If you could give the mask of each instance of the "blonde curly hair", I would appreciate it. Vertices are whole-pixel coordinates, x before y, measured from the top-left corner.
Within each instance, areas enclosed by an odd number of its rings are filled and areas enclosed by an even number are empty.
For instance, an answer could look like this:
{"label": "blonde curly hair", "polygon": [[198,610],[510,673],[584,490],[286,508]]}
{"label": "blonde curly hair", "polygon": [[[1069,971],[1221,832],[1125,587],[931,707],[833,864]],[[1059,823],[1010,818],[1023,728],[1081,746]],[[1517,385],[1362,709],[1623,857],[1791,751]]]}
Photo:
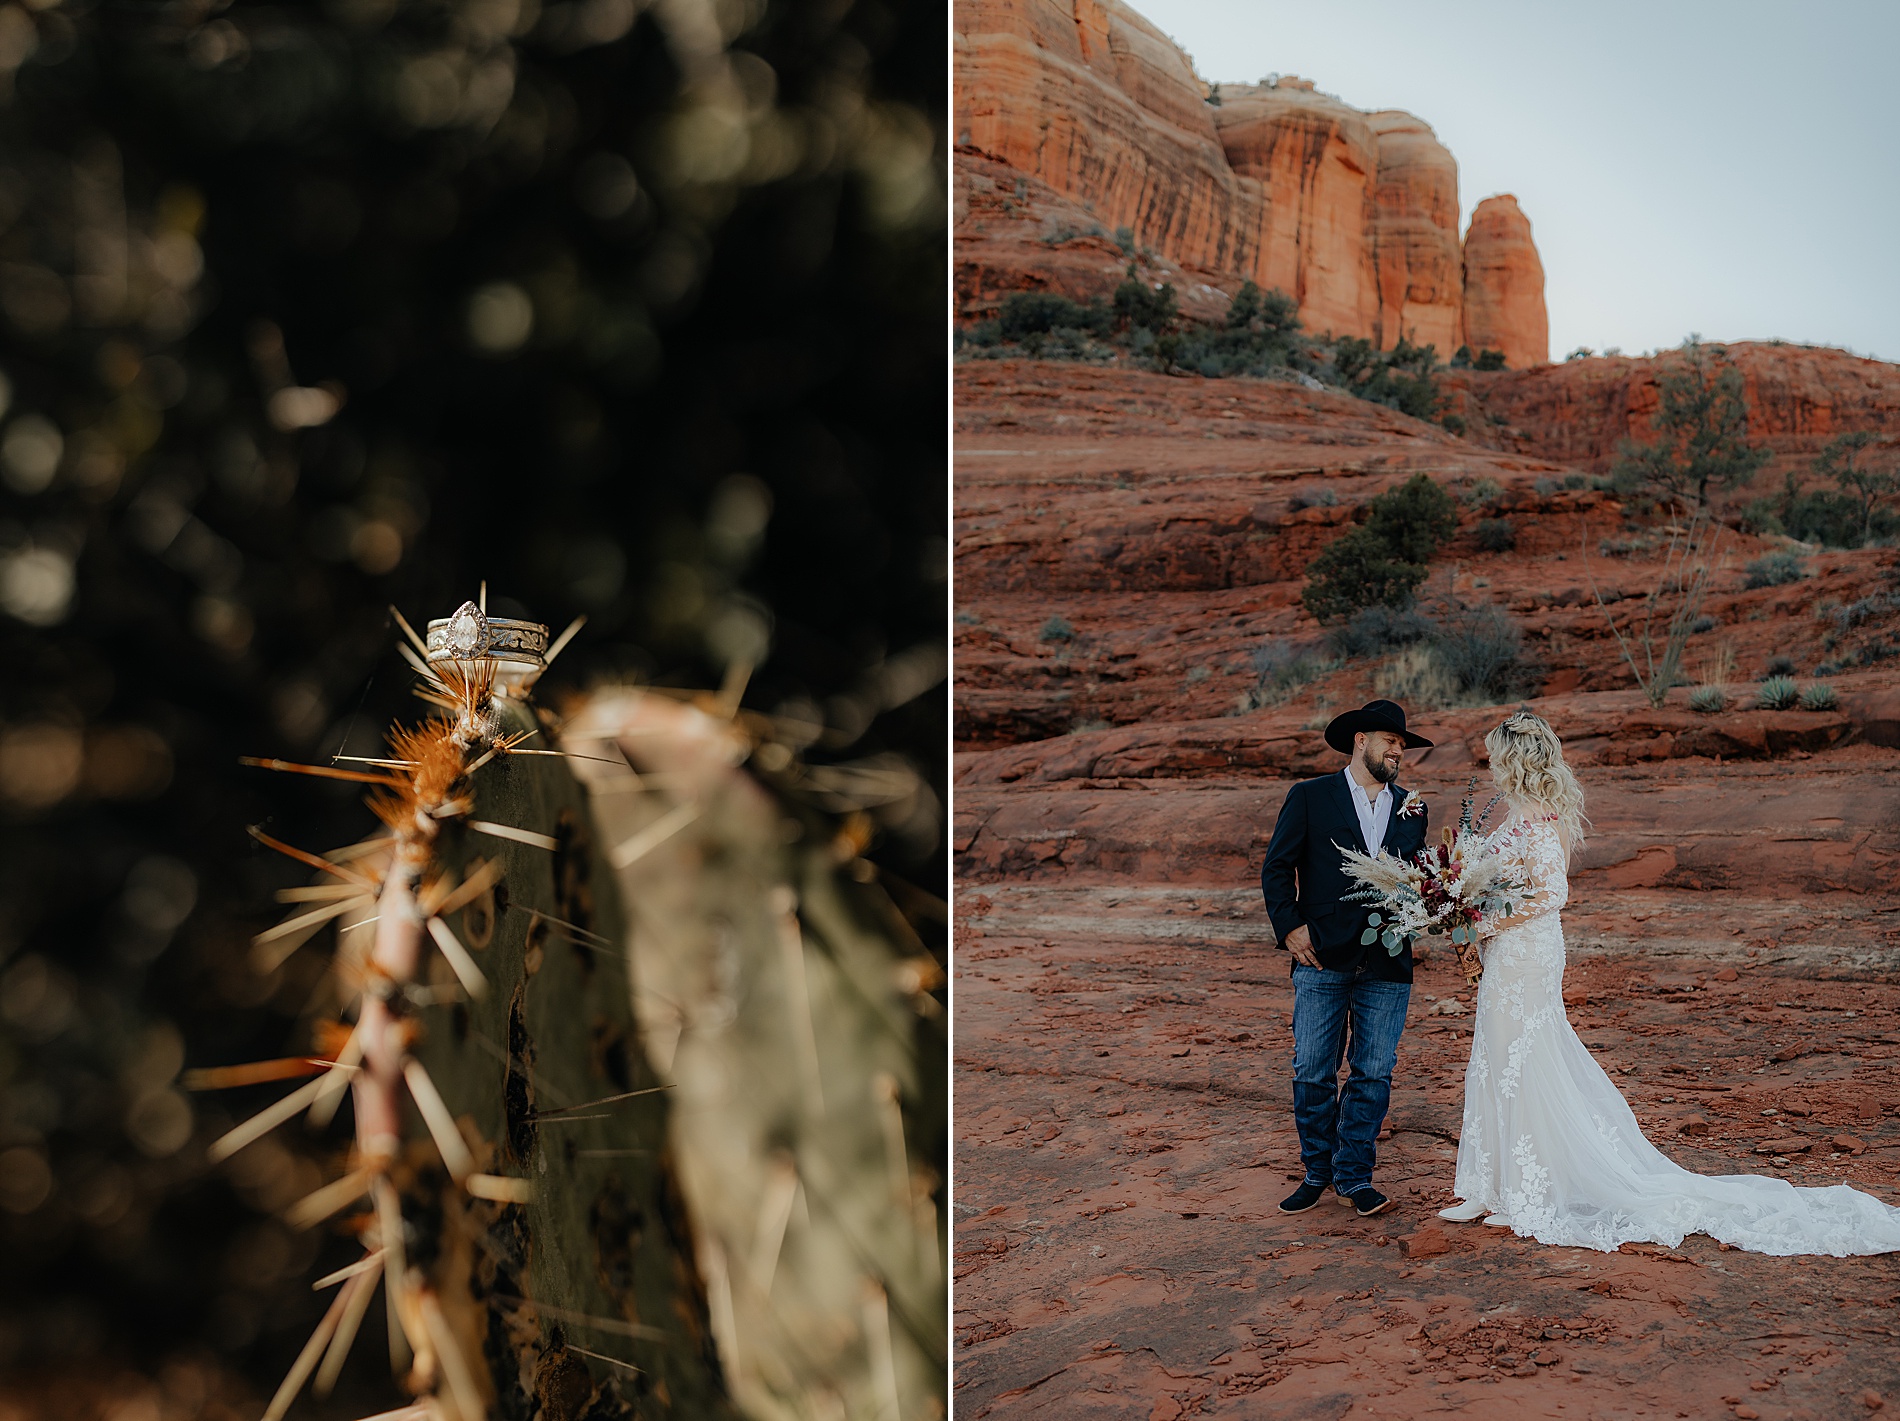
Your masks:
{"label": "blonde curly hair", "polygon": [[1522,708],[1508,716],[1484,737],[1492,776],[1500,792],[1520,808],[1555,815],[1568,857],[1584,842],[1584,789],[1564,760],[1560,738],[1542,717]]}

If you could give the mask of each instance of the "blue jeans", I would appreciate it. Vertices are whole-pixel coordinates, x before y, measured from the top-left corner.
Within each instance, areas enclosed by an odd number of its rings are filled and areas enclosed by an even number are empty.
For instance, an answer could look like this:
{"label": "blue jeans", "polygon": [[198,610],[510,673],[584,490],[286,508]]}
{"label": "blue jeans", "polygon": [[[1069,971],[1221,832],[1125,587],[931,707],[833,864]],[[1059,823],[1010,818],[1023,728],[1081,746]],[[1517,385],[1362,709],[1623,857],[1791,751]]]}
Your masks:
{"label": "blue jeans", "polygon": [[[1293,965],[1294,1112],[1307,1184],[1331,1184],[1343,1196],[1370,1185],[1376,1156],[1376,1140],[1389,1104],[1391,1079],[1409,1002],[1410,984],[1373,979],[1358,973]],[[1336,1080],[1342,1059],[1348,1059],[1351,1073],[1342,1088]]]}

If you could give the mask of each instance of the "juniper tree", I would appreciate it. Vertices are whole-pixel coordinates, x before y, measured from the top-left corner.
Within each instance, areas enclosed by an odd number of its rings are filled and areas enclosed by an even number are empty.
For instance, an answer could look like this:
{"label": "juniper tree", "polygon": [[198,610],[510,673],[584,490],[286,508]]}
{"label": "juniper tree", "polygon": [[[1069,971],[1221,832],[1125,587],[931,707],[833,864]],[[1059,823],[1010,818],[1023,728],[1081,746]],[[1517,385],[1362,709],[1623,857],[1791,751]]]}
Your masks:
{"label": "juniper tree", "polygon": [[1707,508],[1712,490],[1747,485],[1767,459],[1768,450],[1748,444],[1747,411],[1742,378],[1719,346],[1708,346],[1692,335],[1657,376],[1660,404],[1650,423],[1656,437],[1648,443],[1624,439],[1611,475],[1619,490],[1644,493],[1660,502],[1683,502],[1698,511]]}

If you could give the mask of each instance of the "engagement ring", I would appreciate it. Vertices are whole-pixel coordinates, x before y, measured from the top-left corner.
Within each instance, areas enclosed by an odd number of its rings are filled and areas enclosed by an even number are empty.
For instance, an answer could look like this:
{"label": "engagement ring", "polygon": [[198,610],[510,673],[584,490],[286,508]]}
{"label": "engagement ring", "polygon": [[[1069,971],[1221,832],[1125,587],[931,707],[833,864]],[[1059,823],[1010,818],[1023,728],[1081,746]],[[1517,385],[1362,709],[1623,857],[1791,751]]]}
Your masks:
{"label": "engagement ring", "polygon": [[523,620],[487,617],[474,602],[466,602],[449,617],[428,622],[426,644],[430,662],[489,660],[511,664],[510,670],[528,667],[538,670],[543,664],[549,635],[547,626]]}

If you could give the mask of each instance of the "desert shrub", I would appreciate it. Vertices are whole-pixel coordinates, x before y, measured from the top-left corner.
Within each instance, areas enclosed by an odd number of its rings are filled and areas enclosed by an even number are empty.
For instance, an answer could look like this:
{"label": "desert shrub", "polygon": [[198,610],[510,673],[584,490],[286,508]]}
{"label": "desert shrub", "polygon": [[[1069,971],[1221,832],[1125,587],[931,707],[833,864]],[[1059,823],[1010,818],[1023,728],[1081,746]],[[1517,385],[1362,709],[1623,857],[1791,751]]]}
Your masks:
{"label": "desert shrub", "polygon": [[1842,668],[1838,663],[1831,661],[1825,661],[1816,666],[1813,674],[1818,677],[1831,677],[1839,674]]}
{"label": "desert shrub", "polygon": [[1375,678],[1374,689],[1379,696],[1422,709],[1448,708],[1460,700],[1455,678],[1432,646],[1420,645],[1405,650],[1382,667]]}
{"label": "desert shrub", "polygon": [[1690,628],[1692,634],[1706,633],[1719,625],[1718,619],[1708,613],[1696,617]]}
{"label": "desert shrub", "polygon": [[1475,529],[1476,540],[1481,550],[1488,552],[1507,552],[1515,547],[1515,526],[1506,518],[1490,518],[1479,521]]}
{"label": "desert shrub", "polygon": [[1256,674],[1256,684],[1242,696],[1239,708],[1244,712],[1282,703],[1304,686],[1337,668],[1338,662],[1323,656],[1315,645],[1276,639],[1256,649],[1250,658]]}
{"label": "desert shrub", "polygon": [[1586,475],[1579,473],[1573,473],[1565,476],[1562,482],[1565,490],[1583,490],[1589,485],[1589,480]]}
{"label": "desert shrub", "polygon": [[1839,697],[1834,687],[1827,685],[1810,684],[1800,695],[1800,706],[1803,710],[1815,712],[1824,712],[1836,710],[1839,705]]}
{"label": "desert shrub", "polygon": [[1779,677],[1792,677],[1796,672],[1797,666],[1793,658],[1786,655],[1777,655],[1769,659],[1760,678],[1764,681]]}
{"label": "desert shrub", "polygon": [[1234,296],[1222,326],[1193,325],[1180,332],[1180,346],[1174,358],[1178,364],[1214,378],[1237,375],[1266,376],[1294,365],[1311,364],[1300,330],[1297,301],[1278,289],[1264,291],[1248,280]]}
{"label": "desert shrub", "polygon": [[1136,253],[1136,239],[1131,227],[1125,226],[1117,228],[1114,234],[1114,240],[1124,254],[1132,258]]}
{"label": "desert shrub", "polygon": [[1329,487],[1321,486],[1316,488],[1302,490],[1293,494],[1290,500],[1290,508],[1296,511],[1309,507],[1337,507],[1338,499],[1337,491]]}
{"label": "desert shrub", "polygon": [[1455,413],[1447,413],[1439,421],[1442,427],[1455,435],[1462,436],[1466,433],[1467,425],[1463,417]]}
{"label": "desert shrub", "polygon": [[1336,340],[1331,353],[1332,368],[1339,382],[1355,395],[1427,421],[1435,417],[1440,399],[1435,373],[1436,365],[1435,347],[1418,346],[1402,338],[1391,351],[1379,351],[1368,341],[1353,336]]}
{"label": "desert shrub", "polygon": [[1481,371],[1492,371],[1506,369],[1506,360],[1503,352],[1492,349],[1485,349],[1478,352],[1472,362],[1474,369]]}
{"label": "desert shrub", "polygon": [[1840,608],[1833,615],[1836,628],[1843,634],[1871,619],[1900,609],[1900,597],[1890,591],[1879,591]]}
{"label": "desert shrub", "polygon": [[1039,634],[1039,639],[1044,642],[1065,642],[1072,641],[1076,635],[1075,629],[1069,621],[1060,615],[1053,615],[1044,622]]}
{"label": "desert shrub", "polygon": [[1312,563],[1302,601],[1318,621],[1328,624],[1343,620],[1363,608],[1377,606],[1399,609],[1409,607],[1426,575],[1428,561],[1456,528],[1456,509],[1449,495],[1426,475],[1421,474],[1371,500],[1365,524],[1329,544]]}
{"label": "desert shrub", "polygon": [[1462,501],[1472,507],[1484,507],[1494,502],[1501,497],[1504,491],[1498,480],[1489,476],[1484,476],[1477,479],[1465,489],[1461,495]]}
{"label": "desert shrub", "polygon": [[1456,531],[1457,519],[1454,499],[1426,474],[1417,474],[1398,487],[1384,492],[1371,501],[1365,528],[1384,542],[1395,558],[1415,562],[1427,562]]}
{"label": "desert shrub", "polygon": [[1007,297],[997,319],[997,332],[1003,340],[1019,340],[1030,334],[1047,334],[1061,329],[1106,334],[1112,326],[1113,314],[1098,301],[1079,303],[1057,293],[1043,292],[1017,292]]}
{"label": "desert shrub", "polygon": [[1788,550],[1779,550],[1750,561],[1745,568],[1747,588],[1754,589],[1785,585],[1802,580],[1807,574],[1804,560],[1797,554]]}
{"label": "desert shrub", "polygon": [[1373,606],[1409,608],[1428,571],[1426,564],[1396,558],[1384,539],[1365,526],[1352,530],[1324,548],[1309,567],[1309,582],[1302,595],[1302,603],[1319,622],[1329,624],[1344,620],[1362,608]]}
{"label": "desert shrub", "polygon": [[1711,685],[1703,685],[1695,688],[1690,694],[1689,705],[1692,711],[1705,714],[1719,713],[1726,708],[1727,700],[1726,694],[1722,687]]}
{"label": "desert shrub", "polygon": [[1438,631],[1430,646],[1452,677],[1460,692],[1480,703],[1494,703],[1521,694],[1535,678],[1535,669],[1524,661],[1522,628],[1496,605],[1482,604],[1456,605],[1438,617]]}
{"label": "desert shrub", "polygon": [[1170,283],[1152,287],[1140,280],[1131,261],[1123,280],[1113,294],[1113,310],[1116,321],[1125,327],[1159,330],[1174,320],[1178,311],[1177,294]]}
{"label": "desert shrub", "polygon": [[1337,655],[1348,660],[1385,654],[1395,649],[1427,641],[1435,635],[1437,627],[1431,620],[1414,611],[1379,605],[1362,608],[1343,623],[1333,628],[1328,635],[1328,643]]}
{"label": "desert shrub", "polygon": [[1533,483],[1533,491],[1541,498],[1546,498],[1558,491],[1560,485],[1558,481],[1548,476],[1540,476]]}
{"label": "desert shrub", "polygon": [[1762,682],[1758,689],[1757,703],[1760,708],[1777,711],[1790,709],[1796,704],[1798,694],[1796,682],[1789,676],[1774,676]]}

